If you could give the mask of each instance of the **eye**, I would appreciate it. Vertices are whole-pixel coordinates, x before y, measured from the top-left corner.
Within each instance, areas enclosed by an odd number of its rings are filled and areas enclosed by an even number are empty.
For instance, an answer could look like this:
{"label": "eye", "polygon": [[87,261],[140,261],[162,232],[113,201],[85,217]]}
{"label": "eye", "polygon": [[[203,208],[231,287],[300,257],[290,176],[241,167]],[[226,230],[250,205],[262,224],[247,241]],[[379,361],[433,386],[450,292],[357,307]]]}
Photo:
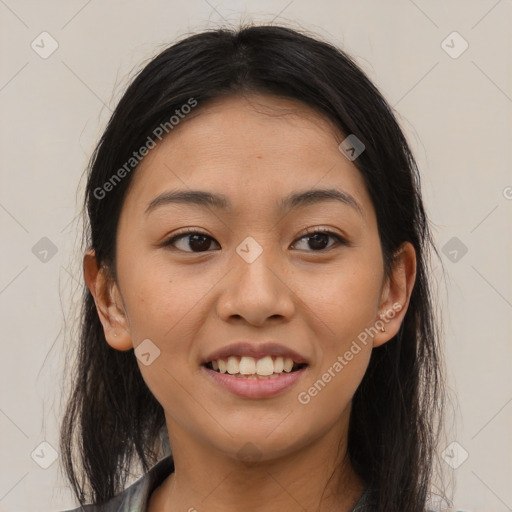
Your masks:
{"label": "eye", "polygon": [[[188,230],[190,231],[183,231],[163,243],[162,246],[167,247],[172,246],[183,252],[191,252],[193,253],[206,252],[210,249],[212,241],[216,243],[219,249],[219,244],[213,238],[206,234],[198,231]],[[316,229],[310,231],[305,235],[299,238],[299,242],[303,240],[309,239],[309,244],[313,252],[320,252],[338,245],[349,245],[348,241],[339,235],[329,230]],[[334,244],[328,245],[329,238],[334,240]]]}
{"label": "eye", "polygon": [[[186,252],[206,252],[214,239],[208,235],[201,232],[189,230],[181,233],[164,242],[162,245],[166,247],[171,246],[175,246],[180,250]],[[180,248],[177,243],[182,243]]]}
{"label": "eye", "polygon": [[[309,239],[309,244],[312,248],[314,252],[319,252],[337,245],[349,245],[347,240],[337,234],[333,232],[328,230],[317,229],[310,231],[299,239],[299,243],[302,240]],[[335,243],[328,246],[328,238],[334,239]]]}

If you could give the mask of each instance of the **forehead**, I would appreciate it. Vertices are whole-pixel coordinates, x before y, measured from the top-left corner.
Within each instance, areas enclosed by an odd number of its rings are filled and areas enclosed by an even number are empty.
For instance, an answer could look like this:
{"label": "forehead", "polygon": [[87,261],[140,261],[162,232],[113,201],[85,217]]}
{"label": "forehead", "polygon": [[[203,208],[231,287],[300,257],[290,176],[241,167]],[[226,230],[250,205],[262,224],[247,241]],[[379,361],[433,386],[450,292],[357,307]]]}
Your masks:
{"label": "forehead", "polygon": [[167,190],[203,189],[229,196],[236,207],[253,202],[271,202],[278,204],[280,199],[291,192],[315,187],[340,189],[352,196],[366,209],[371,205],[362,176],[356,166],[343,155],[337,146],[345,137],[331,121],[308,106],[298,101],[267,95],[237,96],[213,100],[204,106],[199,105],[192,114],[186,117],[145,157],[136,170],[127,200],[144,209],[155,196]]}

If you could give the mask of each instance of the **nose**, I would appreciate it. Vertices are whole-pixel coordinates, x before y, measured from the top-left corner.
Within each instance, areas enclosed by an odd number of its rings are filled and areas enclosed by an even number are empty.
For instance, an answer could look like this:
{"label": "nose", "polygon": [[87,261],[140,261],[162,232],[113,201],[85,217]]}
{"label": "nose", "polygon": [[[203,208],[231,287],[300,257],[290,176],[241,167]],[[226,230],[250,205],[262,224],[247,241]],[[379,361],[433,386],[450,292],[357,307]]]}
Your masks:
{"label": "nose", "polygon": [[295,310],[295,295],[282,267],[277,260],[276,256],[272,254],[270,249],[266,248],[253,262],[246,261],[235,252],[232,257],[232,270],[223,281],[223,287],[217,302],[217,314],[225,321],[229,321],[233,318],[242,318],[254,326],[262,326],[270,319],[280,319],[284,321],[291,319]]}

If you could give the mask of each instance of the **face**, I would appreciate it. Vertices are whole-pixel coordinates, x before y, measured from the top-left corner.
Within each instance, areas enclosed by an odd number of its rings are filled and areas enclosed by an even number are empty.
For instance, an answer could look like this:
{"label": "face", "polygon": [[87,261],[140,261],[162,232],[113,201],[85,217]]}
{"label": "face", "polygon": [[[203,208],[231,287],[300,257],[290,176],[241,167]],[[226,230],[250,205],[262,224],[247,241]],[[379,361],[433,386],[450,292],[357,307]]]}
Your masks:
{"label": "face", "polygon": [[[260,457],[271,459],[297,450],[334,429],[346,430],[352,398],[365,373],[373,347],[390,339],[398,329],[410,291],[405,272],[398,272],[395,284],[385,277],[375,212],[360,172],[337,148],[343,138],[326,119],[299,102],[269,96],[255,95],[217,100],[177,126],[139,165],[125,199],[117,232],[117,281],[111,289],[112,304],[100,310],[108,343],[120,350],[135,349],[146,355],[137,360],[145,382],[164,409],[172,444],[173,432],[186,431],[205,446],[231,457],[239,457],[241,448],[252,442]],[[272,375],[264,379],[231,376],[213,371],[222,358],[236,372],[268,371],[269,355]],[[221,197],[219,201],[204,202],[172,199],[169,193],[199,191]],[[278,374],[280,354],[302,365]],[[384,323],[386,332],[374,328],[380,314],[394,309],[394,315]],[[241,367],[234,364],[244,355]]]}

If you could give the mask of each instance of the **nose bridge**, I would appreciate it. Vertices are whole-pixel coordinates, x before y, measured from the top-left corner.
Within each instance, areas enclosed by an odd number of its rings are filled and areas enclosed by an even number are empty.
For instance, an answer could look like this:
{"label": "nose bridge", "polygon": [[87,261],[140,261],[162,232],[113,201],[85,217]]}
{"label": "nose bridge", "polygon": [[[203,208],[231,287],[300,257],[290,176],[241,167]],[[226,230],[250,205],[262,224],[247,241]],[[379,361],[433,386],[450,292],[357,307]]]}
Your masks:
{"label": "nose bridge", "polygon": [[219,303],[219,312],[225,319],[229,316],[240,316],[253,323],[260,323],[269,317],[278,315],[283,316],[288,316],[292,313],[293,307],[292,292],[279,275],[282,266],[276,248],[271,246],[271,237],[267,237],[268,243],[260,243],[254,238],[249,236],[240,243],[233,254],[230,263],[233,269],[229,282]]}
{"label": "nose bridge", "polygon": [[236,248],[236,255],[233,255],[233,262],[237,270],[237,276],[241,285],[255,288],[253,293],[276,292],[275,275],[278,271],[277,267],[280,266],[279,258],[277,254],[276,248],[272,246],[272,237],[266,237],[266,241],[260,238],[260,242],[251,236],[247,236]]}

